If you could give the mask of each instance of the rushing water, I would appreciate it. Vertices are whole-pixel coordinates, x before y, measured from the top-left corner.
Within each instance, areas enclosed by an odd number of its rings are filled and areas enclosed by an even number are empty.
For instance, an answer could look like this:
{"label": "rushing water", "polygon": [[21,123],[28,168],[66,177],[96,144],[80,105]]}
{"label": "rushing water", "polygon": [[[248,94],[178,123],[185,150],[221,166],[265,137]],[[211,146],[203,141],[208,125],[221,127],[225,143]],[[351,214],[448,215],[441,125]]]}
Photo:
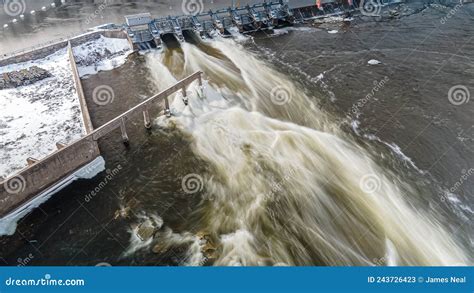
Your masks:
{"label": "rushing water", "polygon": [[[348,27],[340,23],[278,31],[279,36],[258,35],[246,40],[218,39],[208,42],[191,42],[142,55],[134,55],[120,68],[84,79],[84,87],[92,108],[93,124],[98,126],[155,92],[198,70],[205,72],[205,85],[203,89],[194,84],[189,88],[189,106],[185,108],[178,94],[172,105],[173,118],[157,117],[152,132],[145,132],[140,121],[129,122],[130,148],[122,147],[118,134],[100,142],[110,175],[121,169],[90,201],[84,197],[104,180],[106,172],[92,180],[75,183],[23,220],[14,236],[3,240],[4,260],[11,264],[33,252],[34,264],[93,264],[106,261],[112,264],[183,265],[453,265],[472,264],[472,181],[467,180],[455,193],[450,189],[463,169],[472,167],[472,102],[453,113],[444,97],[453,82],[471,85],[464,72],[472,72],[472,42],[461,37],[472,32],[472,28],[459,26],[472,16],[462,15],[444,28],[461,48],[449,61],[442,79],[448,86],[435,85],[432,74],[437,70],[438,57],[448,54],[450,47],[435,38],[427,40],[440,51],[432,51],[434,61],[423,59],[426,55],[414,50],[410,71],[404,63],[403,48],[414,48],[421,42],[400,39],[407,28],[418,27],[420,35],[427,33],[424,22],[438,20],[443,14],[430,7],[426,13],[389,22],[357,22]],[[94,105],[91,97],[95,86],[111,84],[115,92],[115,102],[105,106]],[[368,93],[385,75],[390,79],[375,98],[352,115],[351,106]],[[142,241],[137,236],[138,225],[145,222],[154,223],[160,228],[153,239]],[[453,146],[455,155],[442,166],[437,166],[452,139],[457,141],[460,135],[463,139]],[[383,130],[388,113],[403,113]],[[366,43],[384,38],[378,50],[370,50]],[[441,86],[428,108],[431,86]],[[367,65],[371,58],[391,65]],[[407,111],[398,107],[409,98]],[[331,30],[340,30],[346,33],[327,34]],[[438,160],[430,158],[438,153]]]}
{"label": "rushing water", "polygon": [[[194,189],[204,188],[203,196],[208,199],[194,212],[200,224],[222,247],[215,265],[272,265],[276,264],[303,265],[318,264],[335,265],[370,264],[381,255],[390,255],[389,263],[403,265],[453,265],[467,262],[467,257],[434,216],[411,207],[409,201],[417,192],[400,177],[379,167],[369,153],[333,125],[334,121],[315,106],[315,97],[308,96],[299,85],[264,63],[233,41],[218,40],[200,48],[190,44],[184,44],[181,51],[165,52],[164,56],[149,55],[147,59],[160,87],[165,86],[173,76],[178,79],[197,70],[205,71],[212,87],[204,98],[191,99],[190,108],[171,123],[177,122],[192,138],[192,151],[209,165],[204,174],[195,174]],[[273,100],[269,97],[275,88],[281,91]]]}

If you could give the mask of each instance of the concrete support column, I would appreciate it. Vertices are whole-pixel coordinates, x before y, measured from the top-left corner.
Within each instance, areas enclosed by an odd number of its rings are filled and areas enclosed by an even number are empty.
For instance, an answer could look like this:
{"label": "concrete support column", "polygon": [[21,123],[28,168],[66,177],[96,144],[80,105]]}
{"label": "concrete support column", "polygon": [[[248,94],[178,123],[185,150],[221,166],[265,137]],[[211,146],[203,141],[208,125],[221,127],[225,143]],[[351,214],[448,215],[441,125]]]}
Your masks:
{"label": "concrete support column", "polygon": [[186,89],[186,87],[183,87],[182,90],[183,99],[183,103],[187,106],[189,102],[188,99]]}
{"label": "concrete support column", "polygon": [[169,118],[171,117],[171,113],[169,103],[168,97],[166,95],[165,100],[165,115]]}
{"label": "concrete support column", "polygon": [[202,74],[199,74],[198,81],[199,86],[202,87],[203,85],[202,78]]}
{"label": "concrete support column", "polygon": [[122,139],[124,143],[128,143],[129,139],[126,131],[125,118],[123,117],[121,118],[120,127],[122,135]]}
{"label": "concrete support column", "polygon": [[151,127],[151,122],[149,112],[147,108],[143,111],[144,121],[144,125],[146,129],[150,129]]}
{"label": "concrete support column", "polygon": [[34,158],[29,157],[28,159],[27,157],[27,162],[29,167],[30,166],[40,161]]}

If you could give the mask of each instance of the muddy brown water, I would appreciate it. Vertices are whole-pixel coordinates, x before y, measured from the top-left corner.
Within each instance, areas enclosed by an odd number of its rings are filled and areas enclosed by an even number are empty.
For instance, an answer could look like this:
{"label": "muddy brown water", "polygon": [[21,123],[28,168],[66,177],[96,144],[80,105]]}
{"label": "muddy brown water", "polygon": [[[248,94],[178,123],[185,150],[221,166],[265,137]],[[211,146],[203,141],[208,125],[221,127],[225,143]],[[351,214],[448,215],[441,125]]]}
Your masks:
{"label": "muddy brown water", "polygon": [[[450,87],[461,84],[474,91],[474,44],[472,23],[474,12],[473,4],[469,4],[442,25],[439,20],[449,11],[442,7],[430,7],[419,13],[397,19],[377,20],[359,17],[349,24],[339,22],[327,23],[281,31],[276,35],[258,34],[242,48],[264,61],[270,69],[281,73],[301,91],[309,94],[317,109],[329,115],[333,124],[342,130],[342,136],[359,146],[386,172],[396,174],[395,178],[407,184],[414,192],[397,194],[417,213],[427,215],[429,224],[442,227],[466,257],[458,263],[472,263],[472,220],[474,180],[469,176],[458,186],[461,176],[473,167],[473,100],[460,106],[451,105],[447,97]],[[100,147],[110,171],[120,165],[120,171],[89,203],[84,199],[107,176],[106,171],[92,179],[73,183],[22,220],[15,235],[2,238],[2,258],[6,265],[18,265],[18,259],[33,255],[32,265],[94,265],[103,261],[115,265],[182,265],[189,262],[194,235],[215,226],[207,225],[206,213],[215,213],[217,219],[229,211],[210,210],[209,199],[203,197],[209,190],[190,195],[183,191],[182,180],[189,173],[206,174],[205,179],[220,178],[213,163],[196,152],[194,136],[175,128],[155,125],[151,131],[146,131],[140,118],[127,123],[130,146],[123,146],[118,132],[100,141]],[[83,79],[94,125],[99,126],[159,90],[149,63],[150,54],[144,55],[133,54],[122,67]],[[129,230],[147,215],[159,215],[164,221],[163,240],[169,228],[185,240],[156,255],[148,246],[123,257],[132,244]],[[330,255],[316,252],[306,230],[287,225],[280,235],[263,228],[266,234],[255,236],[272,241],[280,236],[294,264],[330,265],[339,263],[331,260]],[[377,238],[377,247],[365,248],[369,263],[354,256],[352,265],[388,264],[390,246]],[[94,105],[91,92],[99,85],[111,85],[115,93],[114,103],[104,106]],[[273,111],[256,108],[271,117],[303,125],[308,122],[298,113],[286,113],[276,106]],[[372,98],[362,106],[358,118],[351,111],[353,105],[366,96],[378,81],[389,79]],[[254,251],[246,246],[245,233],[235,234],[243,238],[230,238],[242,252],[241,265],[247,251]],[[266,265],[275,264],[280,259],[272,259],[270,247],[256,249]],[[406,254],[399,264],[427,264],[414,252]],[[356,247],[345,246],[335,249],[342,259],[349,256]],[[128,218],[116,218],[116,211],[126,205],[132,207]],[[227,55],[201,48],[205,53],[229,64]],[[173,64],[183,51],[175,48],[176,55],[169,57],[163,64]],[[376,234],[381,226],[360,221]],[[420,217],[405,221],[405,226],[414,225]],[[220,232],[228,236],[236,231],[227,231],[223,223]],[[330,194],[343,194],[336,184]],[[370,59],[380,60],[381,64],[368,65]],[[179,77],[178,69],[170,67],[170,71]],[[234,263],[222,258],[218,264]],[[344,205],[349,215],[352,206]],[[199,264],[210,265],[214,261],[206,261]],[[395,244],[401,255],[403,249]],[[360,124],[354,129],[356,119]],[[338,30],[333,34],[327,31]]]}

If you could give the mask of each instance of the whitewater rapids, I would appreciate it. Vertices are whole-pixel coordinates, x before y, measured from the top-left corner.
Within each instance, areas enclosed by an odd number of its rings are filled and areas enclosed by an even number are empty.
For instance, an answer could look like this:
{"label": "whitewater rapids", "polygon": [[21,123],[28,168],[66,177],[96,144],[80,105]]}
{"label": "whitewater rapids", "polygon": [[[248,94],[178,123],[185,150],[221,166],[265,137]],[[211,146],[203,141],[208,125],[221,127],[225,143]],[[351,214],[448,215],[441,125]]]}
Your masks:
{"label": "whitewater rapids", "polygon": [[[196,45],[185,43],[178,49],[167,49],[163,52],[154,52],[146,54],[146,61],[157,87],[161,89],[200,69],[205,73],[206,84],[201,96],[196,84],[190,88],[189,106],[185,108],[178,95],[172,105],[173,119],[158,118],[156,122],[163,126],[175,124],[191,139],[194,154],[210,165],[206,173],[194,174],[202,186],[202,201],[196,212],[196,230],[206,230],[218,244],[218,253],[213,265],[466,265],[471,261],[463,248],[434,214],[416,208],[410,200],[419,193],[396,174],[379,166],[368,152],[340,130],[331,115],[323,112],[317,107],[318,97],[309,94],[296,83],[233,40],[224,39]],[[192,266],[202,264],[204,255],[192,244],[189,252]],[[436,199],[432,194],[425,194],[420,196]]]}

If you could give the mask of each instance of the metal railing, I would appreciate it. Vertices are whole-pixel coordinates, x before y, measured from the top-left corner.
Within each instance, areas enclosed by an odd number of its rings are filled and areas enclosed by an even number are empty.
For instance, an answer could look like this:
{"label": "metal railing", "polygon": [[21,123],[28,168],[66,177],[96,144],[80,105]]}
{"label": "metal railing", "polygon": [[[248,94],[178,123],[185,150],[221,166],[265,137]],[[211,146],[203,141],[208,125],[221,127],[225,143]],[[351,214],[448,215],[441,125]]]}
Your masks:
{"label": "metal railing", "polygon": [[182,89],[184,103],[187,105],[187,98],[186,89],[190,84],[196,80],[198,80],[200,86],[202,86],[202,72],[198,71],[187,77],[181,80],[172,86],[151,97],[101,126],[93,131],[85,137],[92,137],[96,141],[107,134],[120,127],[122,132],[123,141],[128,141],[128,137],[126,133],[125,123],[128,118],[140,112],[144,113],[143,114],[145,127],[150,129],[151,125],[149,110],[152,104],[164,100],[165,104],[165,114],[169,117],[171,115],[168,97],[172,94]]}

